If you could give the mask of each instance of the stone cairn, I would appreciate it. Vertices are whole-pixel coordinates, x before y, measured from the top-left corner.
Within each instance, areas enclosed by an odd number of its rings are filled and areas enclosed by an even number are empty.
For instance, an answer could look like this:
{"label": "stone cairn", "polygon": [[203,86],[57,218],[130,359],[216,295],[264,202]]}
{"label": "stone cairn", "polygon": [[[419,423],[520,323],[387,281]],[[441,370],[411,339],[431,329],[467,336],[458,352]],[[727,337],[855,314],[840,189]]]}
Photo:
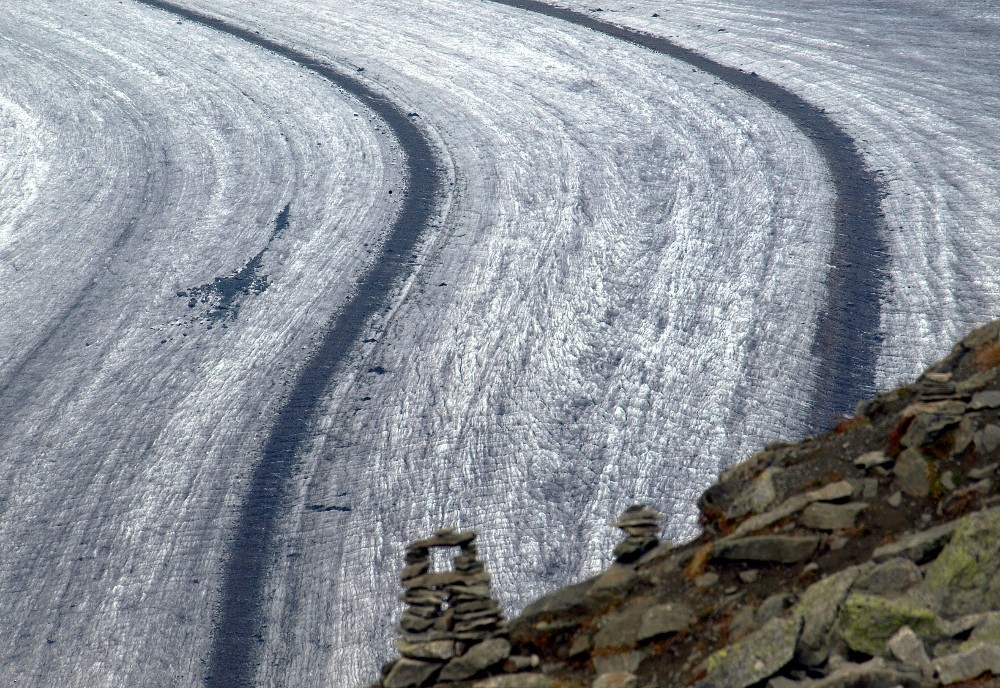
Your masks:
{"label": "stone cairn", "polygon": [[[437,531],[433,537],[413,542],[407,547],[404,567],[400,577],[404,592],[400,598],[407,606],[400,620],[396,647],[402,657],[384,668],[383,688],[415,688],[464,681],[479,675],[506,673],[529,670],[538,665],[538,657],[510,657],[511,649],[500,605],[492,596],[489,574],[477,556],[476,533],[471,531],[459,532],[450,528]],[[454,571],[434,572],[430,570],[432,548],[460,548],[453,559]]]}
{"label": "stone cairn", "polygon": [[613,552],[616,561],[620,563],[631,563],[658,545],[662,519],[664,515],[649,508],[643,504],[636,504],[629,507],[610,525],[622,529],[627,535],[626,539],[617,545]]}

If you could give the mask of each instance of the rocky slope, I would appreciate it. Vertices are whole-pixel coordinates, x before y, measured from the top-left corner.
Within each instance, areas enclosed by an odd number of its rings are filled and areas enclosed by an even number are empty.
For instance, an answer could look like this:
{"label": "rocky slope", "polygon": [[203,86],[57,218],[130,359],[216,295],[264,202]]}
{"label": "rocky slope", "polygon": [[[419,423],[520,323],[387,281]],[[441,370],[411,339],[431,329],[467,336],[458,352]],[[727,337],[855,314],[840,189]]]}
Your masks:
{"label": "rocky slope", "polygon": [[[404,657],[385,666],[381,685],[387,688],[438,686],[484,688],[644,688],[693,685],[702,688],[801,688],[1000,686],[1000,628],[1000,320],[974,331],[912,384],[859,403],[854,416],[823,435],[794,444],[773,444],[725,472],[699,501],[704,531],[696,541],[677,547],[656,541],[657,513],[639,506],[630,508],[615,522],[628,536],[615,552],[618,560],[602,574],[539,599],[506,626],[497,618],[486,575],[470,546],[473,535],[444,532],[411,547],[402,580],[410,606],[401,623],[399,649]],[[454,572],[429,572],[428,547],[462,544]]]}

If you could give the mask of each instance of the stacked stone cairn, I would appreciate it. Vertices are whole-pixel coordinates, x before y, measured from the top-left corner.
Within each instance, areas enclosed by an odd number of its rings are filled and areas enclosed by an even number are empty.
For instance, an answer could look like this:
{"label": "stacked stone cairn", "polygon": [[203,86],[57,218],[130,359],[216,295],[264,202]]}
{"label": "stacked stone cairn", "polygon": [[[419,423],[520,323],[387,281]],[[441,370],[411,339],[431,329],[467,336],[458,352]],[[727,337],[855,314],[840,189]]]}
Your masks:
{"label": "stacked stone cairn", "polygon": [[626,539],[617,545],[613,552],[616,561],[620,563],[631,563],[658,545],[662,519],[664,515],[649,508],[643,504],[636,504],[629,507],[610,525],[622,529],[627,535]]}
{"label": "stacked stone cairn", "polygon": [[[538,657],[512,657],[505,623],[499,603],[492,597],[489,574],[477,556],[476,533],[471,531],[459,532],[450,528],[439,530],[433,537],[413,542],[407,547],[401,581],[404,591],[400,598],[407,606],[400,620],[396,647],[402,657],[384,668],[383,688],[417,688],[465,681],[482,676],[528,670],[538,666]],[[453,559],[454,571],[431,572],[431,549],[459,547]]]}

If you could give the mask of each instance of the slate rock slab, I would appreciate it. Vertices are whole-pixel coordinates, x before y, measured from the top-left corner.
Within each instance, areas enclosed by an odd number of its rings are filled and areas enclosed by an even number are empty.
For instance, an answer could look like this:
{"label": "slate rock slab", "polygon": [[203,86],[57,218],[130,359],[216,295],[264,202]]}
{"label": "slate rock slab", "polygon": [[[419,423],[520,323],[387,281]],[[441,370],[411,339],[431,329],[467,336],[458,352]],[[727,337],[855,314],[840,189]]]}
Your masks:
{"label": "slate rock slab", "polygon": [[697,684],[698,688],[745,688],[774,675],[792,660],[802,623],[801,617],[774,619],[757,631],[729,647],[718,651],[709,657],[706,664],[707,673],[702,681]]}

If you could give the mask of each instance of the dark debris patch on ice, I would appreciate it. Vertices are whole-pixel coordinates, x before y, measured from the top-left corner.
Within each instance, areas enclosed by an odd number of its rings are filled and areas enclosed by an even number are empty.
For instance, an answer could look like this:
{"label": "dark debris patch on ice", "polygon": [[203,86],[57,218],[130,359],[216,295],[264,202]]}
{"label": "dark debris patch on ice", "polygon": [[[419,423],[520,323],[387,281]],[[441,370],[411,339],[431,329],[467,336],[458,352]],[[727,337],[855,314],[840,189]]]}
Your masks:
{"label": "dark debris patch on ice", "polygon": [[274,222],[274,228],[266,245],[240,269],[225,277],[216,277],[213,282],[177,292],[178,297],[188,299],[188,307],[195,310],[199,305],[206,306],[208,311],[194,320],[206,322],[209,330],[218,322],[237,319],[240,310],[248,298],[263,293],[270,285],[269,277],[261,273],[264,257],[274,242],[288,226],[290,214],[290,203],[278,215]]}

